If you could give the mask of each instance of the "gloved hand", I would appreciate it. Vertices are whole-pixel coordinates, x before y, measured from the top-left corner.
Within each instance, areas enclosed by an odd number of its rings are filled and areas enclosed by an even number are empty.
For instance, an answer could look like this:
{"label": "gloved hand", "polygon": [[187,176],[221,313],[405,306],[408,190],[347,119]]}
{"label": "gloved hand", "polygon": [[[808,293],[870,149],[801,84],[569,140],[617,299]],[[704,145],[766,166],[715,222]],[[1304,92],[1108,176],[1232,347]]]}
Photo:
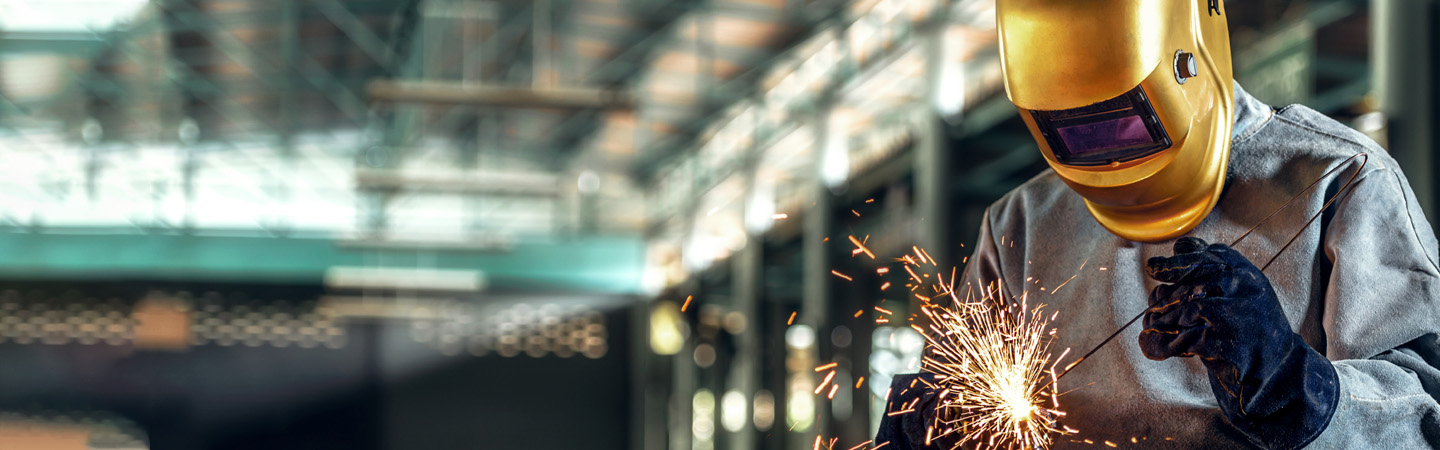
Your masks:
{"label": "gloved hand", "polygon": [[1150,294],[1150,308],[1145,315],[1145,327],[1138,340],[1145,356],[1156,361],[1174,357],[1199,356],[1209,374],[1211,387],[1228,422],[1266,448],[1293,449],[1307,445],[1327,427],[1339,399],[1339,382],[1333,365],[1292,331],[1267,277],[1240,253],[1224,244],[1207,244],[1200,239],[1185,236],[1174,243],[1174,257],[1152,257],[1147,263],[1147,275],[1165,284],[1156,287]]}
{"label": "gloved hand", "polygon": [[[901,374],[894,377],[891,384],[889,396],[878,432],[873,442],[874,447],[887,443],[884,448],[901,450],[918,449],[949,449],[952,445],[942,445],[939,439],[932,439],[931,445],[926,445],[927,428],[934,422],[938,397],[936,390],[930,389],[926,383],[935,383],[934,374],[925,372],[913,374]],[[919,399],[912,412],[890,415],[895,411],[902,411],[915,400]]]}

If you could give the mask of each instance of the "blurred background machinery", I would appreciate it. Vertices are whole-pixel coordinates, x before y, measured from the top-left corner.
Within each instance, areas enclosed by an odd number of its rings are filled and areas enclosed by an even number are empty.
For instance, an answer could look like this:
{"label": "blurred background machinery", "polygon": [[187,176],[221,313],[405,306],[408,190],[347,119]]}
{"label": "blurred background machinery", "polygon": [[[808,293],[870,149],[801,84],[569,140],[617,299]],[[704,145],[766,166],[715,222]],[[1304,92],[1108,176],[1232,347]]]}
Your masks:
{"label": "blurred background machinery", "polygon": [[[962,265],[985,206],[1046,167],[1002,90],[991,0],[0,0],[0,447],[6,448],[359,449],[534,448],[715,449],[849,448],[873,436],[891,375],[916,370],[922,340],[902,323],[884,323],[870,307],[882,298],[898,318],[913,310],[903,291],[881,291],[884,257],[922,246],[943,265]],[[1437,216],[1434,1],[1267,0],[1227,3],[1238,78],[1250,93],[1276,106],[1303,103],[1375,137],[1400,160],[1431,219]],[[848,236],[858,237],[882,259],[854,258]],[[824,381],[813,368],[834,362],[834,376]]]}

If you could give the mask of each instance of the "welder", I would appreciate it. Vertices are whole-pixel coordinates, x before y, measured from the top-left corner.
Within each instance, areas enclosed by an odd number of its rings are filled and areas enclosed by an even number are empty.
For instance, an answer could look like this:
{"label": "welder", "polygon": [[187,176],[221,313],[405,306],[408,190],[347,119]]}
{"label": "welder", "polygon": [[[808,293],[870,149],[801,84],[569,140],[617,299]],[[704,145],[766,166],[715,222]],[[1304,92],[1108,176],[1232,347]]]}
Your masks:
{"label": "welder", "polygon": [[[1078,432],[1056,437],[1055,448],[1091,448],[1102,443],[1153,448],[1294,448],[1399,449],[1440,448],[1440,278],[1436,238],[1399,164],[1369,138],[1305,106],[1270,107],[1234,83],[1224,2],[1213,0],[998,0],[996,11],[1005,88],[1050,168],[989,206],[963,280],[969,287],[998,286],[1001,298],[1027,294],[1058,311],[1056,346],[1084,351],[1143,311],[1143,327],[1127,329],[1115,345],[1100,350],[1061,381],[1061,424]],[[914,413],[885,416],[875,441],[899,448],[949,448],[944,440],[924,441],[934,408],[918,407]],[[907,388],[921,374],[895,377],[889,405],[918,398],[933,406],[933,390]],[[1075,275],[1062,292],[1041,292]],[[1230,244],[1257,224],[1262,224],[1232,248]]]}

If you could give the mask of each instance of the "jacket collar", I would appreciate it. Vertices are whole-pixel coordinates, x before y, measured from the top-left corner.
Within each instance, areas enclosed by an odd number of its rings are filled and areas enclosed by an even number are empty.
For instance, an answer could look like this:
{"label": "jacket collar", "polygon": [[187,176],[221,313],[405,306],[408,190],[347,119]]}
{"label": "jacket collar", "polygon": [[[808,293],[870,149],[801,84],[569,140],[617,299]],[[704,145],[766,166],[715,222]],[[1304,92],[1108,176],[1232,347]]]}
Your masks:
{"label": "jacket collar", "polygon": [[1242,88],[1238,82],[1234,82],[1234,121],[1232,129],[1232,141],[1238,139],[1251,133],[1273,116],[1273,108],[1250,95]]}

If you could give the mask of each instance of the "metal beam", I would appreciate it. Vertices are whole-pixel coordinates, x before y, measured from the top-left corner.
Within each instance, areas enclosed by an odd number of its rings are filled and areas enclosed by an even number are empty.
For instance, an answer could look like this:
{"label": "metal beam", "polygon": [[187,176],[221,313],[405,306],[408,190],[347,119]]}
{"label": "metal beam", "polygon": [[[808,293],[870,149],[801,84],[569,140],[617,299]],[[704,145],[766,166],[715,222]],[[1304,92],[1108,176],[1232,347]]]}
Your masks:
{"label": "metal beam", "polygon": [[370,189],[386,191],[416,191],[514,195],[555,196],[559,194],[559,182],[557,176],[549,174],[500,172],[499,171],[479,172],[472,171],[445,173],[406,173],[388,170],[356,169],[356,186],[360,189]]}
{"label": "metal beam", "polygon": [[383,41],[343,4],[336,0],[317,0],[312,2],[318,11],[333,23],[363,51],[388,71],[392,71],[396,60],[394,53],[387,47]]}
{"label": "metal beam", "polygon": [[412,81],[378,80],[369,83],[365,89],[371,100],[380,102],[532,108],[563,109],[609,109],[628,110],[633,108],[635,102],[628,93],[614,90],[562,87],[538,88],[513,86],[468,84],[456,81]]}

